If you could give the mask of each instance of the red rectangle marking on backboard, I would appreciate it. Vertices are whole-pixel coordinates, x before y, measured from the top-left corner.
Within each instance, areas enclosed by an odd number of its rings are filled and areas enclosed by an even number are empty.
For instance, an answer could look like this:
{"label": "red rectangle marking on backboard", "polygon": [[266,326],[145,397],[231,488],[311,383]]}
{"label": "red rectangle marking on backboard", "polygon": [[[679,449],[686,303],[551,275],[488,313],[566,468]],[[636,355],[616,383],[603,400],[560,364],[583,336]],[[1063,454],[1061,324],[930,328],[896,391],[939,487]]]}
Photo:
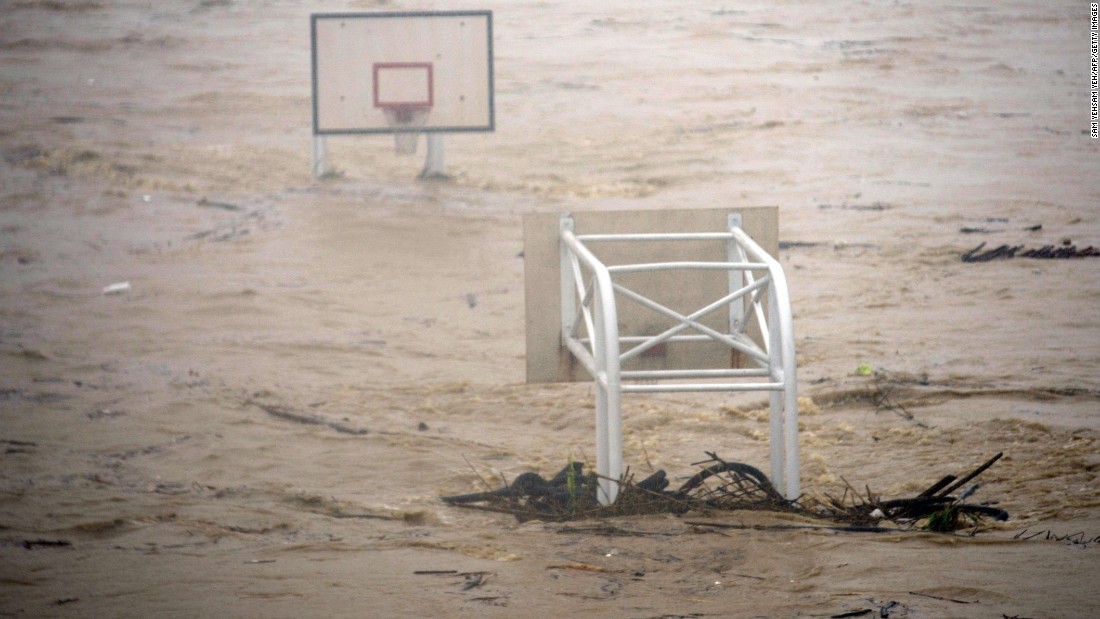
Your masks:
{"label": "red rectangle marking on backboard", "polygon": [[[373,103],[375,108],[402,107],[431,108],[434,102],[433,73],[432,62],[385,62],[373,64],[372,74],[373,86]],[[381,82],[386,80],[385,89]]]}

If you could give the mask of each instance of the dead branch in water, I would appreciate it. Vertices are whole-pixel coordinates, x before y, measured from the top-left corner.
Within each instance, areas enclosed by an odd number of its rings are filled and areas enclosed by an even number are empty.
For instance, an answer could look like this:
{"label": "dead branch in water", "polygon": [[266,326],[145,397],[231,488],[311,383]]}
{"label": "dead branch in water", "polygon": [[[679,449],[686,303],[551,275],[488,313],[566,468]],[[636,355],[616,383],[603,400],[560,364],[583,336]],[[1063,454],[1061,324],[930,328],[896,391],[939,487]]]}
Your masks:
{"label": "dead branch in water", "polygon": [[829,504],[819,504],[817,511],[825,516],[855,524],[872,524],[882,520],[888,520],[915,525],[924,520],[923,529],[939,532],[955,531],[967,525],[959,519],[964,516],[972,522],[984,517],[1002,521],[1008,519],[1008,512],[989,505],[969,504],[962,502],[977,486],[971,488],[958,497],[951,496],[952,492],[974,479],[989,468],[1002,457],[1003,452],[997,454],[969,473],[958,479],[954,476],[948,475],[915,497],[888,500],[884,501],[868,493],[868,498],[848,507],[843,503],[829,497]]}
{"label": "dead branch in water", "polygon": [[[912,528],[923,522],[923,529],[938,532],[952,532],[984,518],[1007,520],[1007,512],[985,504],[970,504],[962,502],[976,488],[976,484],[956,498],[950,494],[991,467],[1003,454],[997,454],[963,477],[948,475],[915,497],[883,500],[867,487],[865,497],[845,480],[845,491],[840,500],[825,494],[825,501],[802,497],[793,501],[785,499],[760,470],[748,464],[727,461],[708,451],[709,459],[694,464],[701,469],[675,490],[670,490],[667,474],[662,469],[637,483],[629,470],[620,481],[619,497],[612,505],[604,506],[597,501],[597,475],[583,472],[583,463],[571,462],[552,478],[546,479],[534,472],[524,472],[504,487],[474,493],[439,497],[444,502],[461,507],[511,514],[519,520],[563,521],[659,513],[674,514],[724,512],[739,510],[761,510],[792,513],[845,523],[841,526],[821,525],[782,525],[767,528],[817,529],[850,532],[897,532],[899,528],[878,526],[881,521],[891,521]],[[722,528],[755,528],[750,526],[689,522],[694,525]],[[610,535],[632,534],[618,529],[596,529]]]}
{"label": "dead branch in water", "polygon": [[244,405],[252,405],[277,418],[302,424],[324,426],[341,433],[355,435],[363,435],[370,432],[366,429],[353,427],[325,419],[316,415],[298,413],[286,407],[261,403],[250,399],[244,401]]}

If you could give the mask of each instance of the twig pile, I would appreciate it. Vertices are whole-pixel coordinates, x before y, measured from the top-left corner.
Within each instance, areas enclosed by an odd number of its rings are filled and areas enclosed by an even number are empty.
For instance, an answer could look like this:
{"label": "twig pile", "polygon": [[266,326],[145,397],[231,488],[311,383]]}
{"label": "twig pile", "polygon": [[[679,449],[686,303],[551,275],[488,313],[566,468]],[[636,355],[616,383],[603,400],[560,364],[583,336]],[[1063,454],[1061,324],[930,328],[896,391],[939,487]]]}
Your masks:
{"label": "twig pile", "polygon": [[976,523],[983,517],[1006,521],[1008,513],[990,505],[963,503],[977,489],[978,484],[971,485],[957,497],[951,495],[993,465],[1003,454],[998,454],[962,478],[948,475],[914,498],[882,500],[867,489],[865,498],[848,485],[841,500],[826,495],[825,501],[800,498],[793,501],[785,499],[760,470],[748,464],[724,461],[712,452],[706,452],[710,459],[694,464],[701,469],[675,490],[667,490],[670,482],[662,469],[637,483],[629,471],[620,481],[619,498],[610,506],[600,506],[596,497],[598,476],[592,473],[584,474],[582,462],[571,462],[548,481],[534,472],[523,473],[510,483],[498,489],[475,493],[440,497],[443,501],[456,506],[511,514],[521,521],[533,520],[562,521],[630,515],[746,510],[763,510],[795,513],[844,523],[853,530],[892,530],[873,526],[886,519],[912,528],[924,522],[922,528],[939,532],[950,532]]}
{"label": "twig pile", "polygon": [[439,497],[451,505],[513,514],[521,521],[533,519],[560,521],[588,518],[659,513],[683,513],[694,510],[717,509],[768,509],[778,511],[798,511],[797,504],[783,498],[763,473],[751,465],[724,461],[708,451],[710,459],[696,464],[705,466],[676,490],[668,490],[669,482],[665,471],[660,470],[637,483],[630,471],[620,481],[619,495],[613,505],[603,506],[597,502],[597,474],[583,474],[583,463],[571,462],[548,481],[532,471],[524,473],[502,488],[477,493]]}
{"label": "twig pile", "polygon": [[[965,516],[972,523],[976,523],[980,517],[990,517],[1001,522],[1009,518],[1006,511],[987,505],[962,503],[980,487],[976,483],[967,488],[957,497],[950,494],[981,474],[1002,457],[1003,453],[999,453],[962,478],[950,474],[915,497],[882,501],[868,490],[866,500],[848,485],[843,498],[838,500],[826,494],[827,502],[819,504],[815,510],[818,514],[855,525],[872,525],[884,519],[913,526],[926,519],[923,529],[939,532],[955,531],[968,525],[960,518]],[[853,498],[848,498],[850,490]]]}

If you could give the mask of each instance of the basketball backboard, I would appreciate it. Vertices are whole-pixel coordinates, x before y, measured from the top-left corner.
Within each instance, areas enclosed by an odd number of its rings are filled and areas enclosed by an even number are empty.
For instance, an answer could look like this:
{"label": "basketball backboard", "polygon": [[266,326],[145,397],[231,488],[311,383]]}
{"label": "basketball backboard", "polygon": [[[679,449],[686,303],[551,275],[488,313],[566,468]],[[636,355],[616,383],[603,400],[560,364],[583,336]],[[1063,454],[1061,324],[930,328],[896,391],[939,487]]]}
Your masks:
{"label": "basketball backboard", "polygon": [[313,130],[315,135],[421,132],[494,131],[492,32],[491,11],[440,11],[436,12],[387,12],[312,14],[311,21],[313,96]]}

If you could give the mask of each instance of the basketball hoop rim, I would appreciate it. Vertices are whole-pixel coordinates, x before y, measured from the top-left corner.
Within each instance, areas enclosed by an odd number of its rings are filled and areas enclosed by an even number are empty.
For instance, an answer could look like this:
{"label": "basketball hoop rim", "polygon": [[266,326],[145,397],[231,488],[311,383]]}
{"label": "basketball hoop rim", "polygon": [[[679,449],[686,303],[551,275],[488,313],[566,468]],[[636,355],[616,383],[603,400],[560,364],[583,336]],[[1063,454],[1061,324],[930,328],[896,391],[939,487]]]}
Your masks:
{"label": "basketball hoop rim", "polygon": [[[432,109],[432,105],[416,104],[388,104],[379,106],[382,110],[390,129],[394,133],[418,133],[422,132]],[[403,114],[406,118],[402,119]]]}
{"label": "basketball hoop rim", "polygon": [[418,110],[429,110],[433,107],[432,103],[412,102],[400,102],[398,103],[384,103],[375,104],[374,107],[384,110],[402,111],[407,110],[415,111]]}

